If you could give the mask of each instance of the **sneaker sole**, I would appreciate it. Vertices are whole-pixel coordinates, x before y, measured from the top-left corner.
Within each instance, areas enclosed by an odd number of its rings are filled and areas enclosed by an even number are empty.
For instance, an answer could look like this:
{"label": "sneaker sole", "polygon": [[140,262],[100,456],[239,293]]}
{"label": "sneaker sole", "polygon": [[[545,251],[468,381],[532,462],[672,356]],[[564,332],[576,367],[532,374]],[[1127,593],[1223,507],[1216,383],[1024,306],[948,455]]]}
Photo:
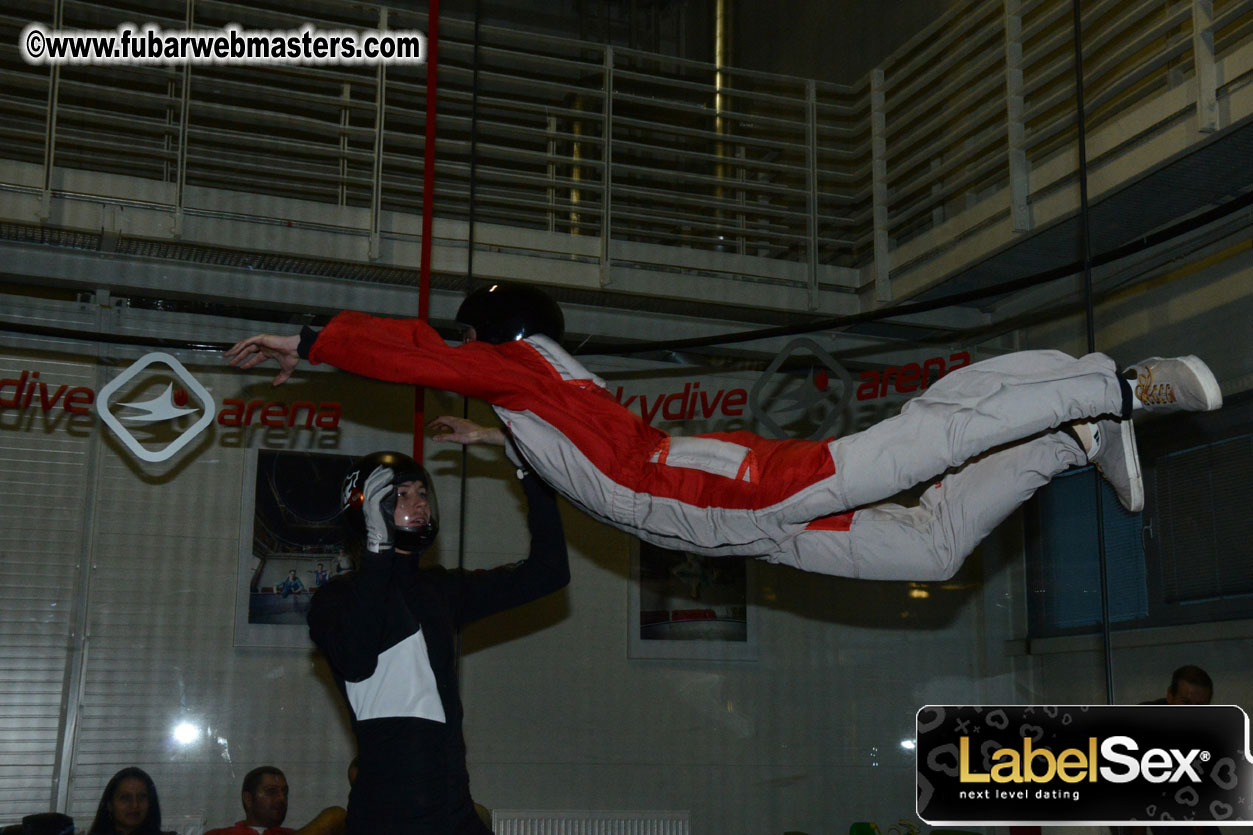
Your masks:
{"label": "sneaker sole", "polygon": [[1215,377],[1210,369],[1200,358],[1193,355],[1186,355],[1177,359],[1193,372],[1201,386],[1202,392],[1205,398],[1205,411],[1211,411],[1219,409],[1223,402],[1221,389]]}
{"label": "sneaker sole", "polygon": [[1129,512],[1136,513],[1143,511],[1145,497],[1144,488],[1137,448],[1133,422],[1129,419],[1118,423],[1122,444],[1123,462],[1129,476],[1129,483],[1130,493],[1123,505]]}

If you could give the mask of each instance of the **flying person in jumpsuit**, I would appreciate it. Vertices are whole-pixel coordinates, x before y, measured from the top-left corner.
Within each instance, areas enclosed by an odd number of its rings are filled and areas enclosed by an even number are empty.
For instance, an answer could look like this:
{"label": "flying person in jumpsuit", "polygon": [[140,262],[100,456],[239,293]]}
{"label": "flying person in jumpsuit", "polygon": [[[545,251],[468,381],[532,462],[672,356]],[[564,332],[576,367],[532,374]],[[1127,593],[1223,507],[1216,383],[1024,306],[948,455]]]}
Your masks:
{"label": "flying person in jumpsuit", "polygon": [[[685,437],[668,435],[617,402],[601,381],[558,345],[564,324],[560,309],[545,293],[527,285],[494,285],[468,295],[457,314],[469,341],[451,347],[423,321],[378,318],[355,312],[340,313],[320,333],[307,328],[298,336],[257,335],[237,343],[226,354],[230,363],[246,370],[271,357],[281,365],[273,384],[285,382],[301,358],[377,379],[442,389],[490,402],[521,455],[537,474],[588,514],[662,547],[699,554],[754,556],[813,572],[867,579],[924,581],[950,578],[980,541],[1050,479],[1070,468],[1095,463],[1129,511],[1141,510],[1144,497],[1131,411],[1211,410],[1221,406],[1221,390],[1209,369],[1197,357],[1149,358],[1121,374],[1110,357],[1098,353],[1076,358],[1057,351],[1022,351],[978,362],[946,375],[904,406],[900,414],[853,435],[821,441],[767,439],[742,431]],[[886,500],[930,480],[918,506],[905,507]]]}

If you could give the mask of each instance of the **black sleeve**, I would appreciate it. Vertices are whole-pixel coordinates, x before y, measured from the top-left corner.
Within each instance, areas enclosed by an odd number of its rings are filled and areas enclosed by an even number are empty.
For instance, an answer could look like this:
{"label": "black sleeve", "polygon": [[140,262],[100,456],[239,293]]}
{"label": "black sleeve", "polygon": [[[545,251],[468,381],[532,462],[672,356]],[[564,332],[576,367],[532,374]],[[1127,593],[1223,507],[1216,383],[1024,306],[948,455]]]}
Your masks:
{"label": "black sleeve", "polygon": [[323,586],[313,597],[308,617],[311,638],[328,658],[332,667],[347,681],[361,681],[373,674],[384,635],[386,599],[396,556],[394,551],[388,550],[379,554],[365,553],[359,570],[349,577],[336,579]]}
{"label": "black sleeve", "polygon": [[297,350],[300,358],[308,361],[309,353],[320,332],[305,324],[300,333],[300,339]]}
{"label": "black sleeve", "polygon": [[565,587],[570,579],[568,556],[562,523],[552,489],[534,474],[526,473],[521,483],[528,502],[528,526],[530,533],[530,549],[528,557],[523,561],[493,569],[451,573],[447,581],[456,584],[454,599],[459,600],[456,617],[459,626],[537,599]]}

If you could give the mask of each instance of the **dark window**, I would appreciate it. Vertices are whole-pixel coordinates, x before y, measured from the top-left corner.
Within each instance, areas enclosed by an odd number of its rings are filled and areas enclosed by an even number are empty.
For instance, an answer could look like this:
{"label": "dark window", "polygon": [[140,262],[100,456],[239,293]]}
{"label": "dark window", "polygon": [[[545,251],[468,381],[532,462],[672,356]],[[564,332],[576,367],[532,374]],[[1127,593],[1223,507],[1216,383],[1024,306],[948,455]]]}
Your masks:
{"label": "dark window", "polygon": [[[1117,629],[1227,620],[1253,616],[1253,451],[1253,395],[1234,397],[1218,413],[1177,415],[1136,424],[1146,490],[1146,510],[1140,514],[1127,514],[1102,479],[1110,627]],[[1032,638],[1095,632],[1100,629],[1101,613],[1094,488],[1095,471],[1088,467],[1057,478],[1026,505],[1028,608]]]}
{"label": "dark window", "polygon": [[1253,464],[1253,435],[1246,435],[1165,455],[1154,466],[1155,523],[1147,538],[1157,554],[1163,602],[1171,604],[1197,603],[1235,595],[1253,595],[1253,546],[1249,507],[1251,468]]}
{"label": "dark window", "polygon": [[[1028,507],[1028,528],[1033,547],[1029,549],[1029,567],[1031,634],[1035,637],[1093,631],[1102,620],[1096,517],[1095,470],[1090,467],[1060,476],[1041,492]],[[1142,541],[1142,514],[1131,514],[1122,508],[1111,488],[1101,479],[1102,502],[1111,623],[1134,621],[1148,616],[1145,556]]]}

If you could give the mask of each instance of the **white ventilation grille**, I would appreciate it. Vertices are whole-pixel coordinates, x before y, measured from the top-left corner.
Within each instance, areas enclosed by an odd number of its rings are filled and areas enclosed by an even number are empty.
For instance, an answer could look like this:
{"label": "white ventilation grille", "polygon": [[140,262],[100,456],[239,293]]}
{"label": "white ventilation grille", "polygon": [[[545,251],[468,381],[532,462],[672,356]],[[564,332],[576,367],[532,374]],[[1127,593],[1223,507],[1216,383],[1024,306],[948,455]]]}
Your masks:
{"label": "white ventilation grille", "polygon": [[506,811],[494,810],[492,817],[494,835],[690,835],[690,813],[686,811],[634,811],[626,812],[604,811]]}

